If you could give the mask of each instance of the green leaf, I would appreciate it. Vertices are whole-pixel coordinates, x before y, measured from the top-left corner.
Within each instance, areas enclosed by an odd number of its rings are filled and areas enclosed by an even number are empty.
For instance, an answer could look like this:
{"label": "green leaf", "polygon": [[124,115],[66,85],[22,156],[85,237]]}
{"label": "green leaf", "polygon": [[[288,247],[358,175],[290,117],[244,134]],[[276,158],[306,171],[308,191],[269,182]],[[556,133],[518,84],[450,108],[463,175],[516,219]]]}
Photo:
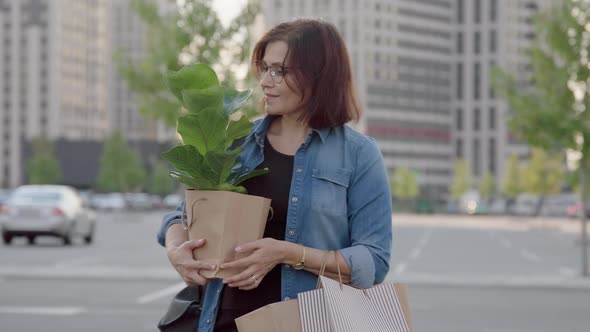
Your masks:
{"label": "green leaf", "polygon": [[193,145],[184,145],[182,146],[178,146],[168,151],[161,154],[161,157],[169,162],[177,169],[186,172],[192,176],[197,177],[201,177],[199,170],[204,160],[204,158]]}
{"label": "green leaf", "polygon": [[181,101],[183,100],[182,92],[185,90],[204,89],[210,88],[215,86],[219,86],[219,81],[215,72],[212,68],[204,64],[192,64],[183,67],[178,72],[169,72],[167,76],[167,82],[170,89],[175,96]]}
{"label": "green leaf", "polygon": [[221,113],[223,106],[223,97],[224,89],[218,86],[205,89],[198,89],[186,90],[182,91],[183,103],[190,113],[197,113],[205,109],[212,109],[217,112]]}
{"label": "green leaf", "polygon": [[234,140],[241,138],[249,134],[252,127],[252,123],[248,119],[246,116],[242,116],[239,120],[235,121],[230,121],[227,130],[225,147],[228,148],[232,145]]}
{"label": "green leaf", "polygon": [[264,175],[268,173],[269,171],[268,167],[263,169],[256,169],[239,177],[234,180],[231,184],[237,186],[249,179],[254,177]]}
{"label": "green leaf", "polygon": [[230,184],[224,183],[215,188],[215,190],[230,191],[245,194],[247,194],[247,191],[245,187],[241,186],[235,186]]}
{"label": "green leaf", "polygon": [[180,182],[185,184],[191,188],[197,190],[209,190],[213,188],[213,184],[209,181],[203,178],[195,178],[184,172],[171,171],[170,176]]}
{"label": "green leaf", "polygon": [[223,110],[226,115],[230,115],[234,113],[241,108],[248,99],[252,94],[252,88],[244,91],[240,91],[232,89],[226,89],[223,98]]}
{"label": "green leaf", "polygon": [[210,151],[223,151],[225,142],[225,129],[229,120],[221,113],[217,112],[213,109],[207,109],[195,114],[191,114],[181,117],[178,121],[178,132],[182,137],[185,144],[192,145],[198,150],[201,155],[205,156]]}
{"label": "green leaf", "polygon": [[244,149],[240,147],[235,149],[231,151],[223,152],[218,152],[212,151],[208,152],[205,156],[205,163],[208,167],[207,172],[207,178],[213,180],[212,182],[217,185],[225,183],[231,172],[232,168],[235,164],[236,160],[239,155]]}

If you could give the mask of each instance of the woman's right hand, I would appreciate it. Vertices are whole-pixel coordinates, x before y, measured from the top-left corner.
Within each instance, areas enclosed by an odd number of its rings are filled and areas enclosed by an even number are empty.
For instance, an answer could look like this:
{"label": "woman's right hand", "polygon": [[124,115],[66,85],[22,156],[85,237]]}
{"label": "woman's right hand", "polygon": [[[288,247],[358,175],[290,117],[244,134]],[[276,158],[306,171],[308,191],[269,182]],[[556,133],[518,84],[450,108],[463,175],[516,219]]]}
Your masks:
{"label": "woman's right hand", "polygon": [[208,270],[215,270],[215,266],[204,262],[195,260],[193,256],[193,250],[203,247],[205,244],[205,239],[201,239],[197,240],[189,240],[176,247],[167,248],[167,254],[171,263],[187,285],[192,286],[200,285],[203,286],[207,284],[208,280],[199,274],[199,270],[203,269]]}

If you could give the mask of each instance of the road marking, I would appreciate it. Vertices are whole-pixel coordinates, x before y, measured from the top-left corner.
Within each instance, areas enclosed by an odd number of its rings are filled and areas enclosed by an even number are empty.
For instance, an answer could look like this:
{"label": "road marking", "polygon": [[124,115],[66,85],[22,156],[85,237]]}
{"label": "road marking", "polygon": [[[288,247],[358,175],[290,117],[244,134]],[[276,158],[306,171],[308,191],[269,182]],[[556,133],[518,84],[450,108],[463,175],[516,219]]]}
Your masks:
{"label": "road marking", "polygon": [[423,234],[418,242],[417,246],[412,250],[409,256],[410,260],[416,260],[419,256],[421,253],[423,249],[428,243],[431,237],[433,231],[433,227],[429,227]]}
{"label": "road marking", "polygon": [[183,289],[187,285],[183,282],[171,286],[157,291],[140,297],[136,301],[137,304],[144,304],[155,301],[161,298],[167,297],[178,292]]}
{"label": "road marking", "polygon": [[512,248],[512,245],[510,241],[504,238],[501,238],[500,241],[501,245],[505,248],[508,249]]}
{"label": "road marking", "polygon": [[405,262],[401,262],[403,263],[398,264],[395,269],[393,273],[397,275],[402,274],[406,268],[407,264]]}
{"label": "road marking", "polygon": [[102,259],[98,257],[81,257],[77,258],[58,261],[55,265],[54,264],[55,268],[60,268],[76,266],[87,264],[100,262]]}
{"label": "road marking", "polygon": [[520,254],[523,258],[532,262],[540,262],[541,260],[541,258],[535,254],[525,249],[521,249],[520,252]]}
{"label": "road marking", "polygon": [[560,267],[559,272],[560,274],[564,276],[571,277],[575,276],[576,272],[574,269],[567,267]]}
{"label": "road marking", "polygon": [[0,314],[20,314],[43,315],[71,316],[82,313],[86,311],[83,307],[27,307],[5,306],[0,306]]}

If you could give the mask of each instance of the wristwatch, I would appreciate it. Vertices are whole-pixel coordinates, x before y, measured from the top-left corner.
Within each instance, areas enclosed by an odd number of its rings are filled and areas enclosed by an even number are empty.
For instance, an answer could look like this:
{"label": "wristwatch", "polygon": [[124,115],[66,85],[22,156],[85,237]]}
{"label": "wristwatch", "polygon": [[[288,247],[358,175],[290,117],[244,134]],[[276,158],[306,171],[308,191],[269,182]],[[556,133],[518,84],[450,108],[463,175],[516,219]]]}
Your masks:
{"label": "wristwatch", "polygon": [[306,253],[305,246],[301,246],[303,247],[303,252],[301,260],[298,263],[291,265],[291,269],[292,268],[295,270],[302,270],[304,267]]}

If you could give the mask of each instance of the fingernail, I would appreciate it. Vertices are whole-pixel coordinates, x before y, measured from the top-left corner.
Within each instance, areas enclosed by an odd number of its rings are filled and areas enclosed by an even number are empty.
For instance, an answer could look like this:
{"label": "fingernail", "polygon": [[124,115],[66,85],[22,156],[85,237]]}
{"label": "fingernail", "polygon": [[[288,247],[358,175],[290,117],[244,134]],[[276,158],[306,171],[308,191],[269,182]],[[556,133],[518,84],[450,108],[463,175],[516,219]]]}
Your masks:
{"label": "fingernail", "polygon": [[200,244],[202,244],[204,240],[205,239],[199,239],[197,243]]}
{"label": "fingernail", "polygon": [[223,265],[224,264],[220,265],[220,269],[224,269],[226,267]]}
{"label": "fingernail", "polygon": [[240,252],[242,248],[240,247],[236,247],[235,250],[236,252]]}
{"label": "fingernail", "polygon": [[217,269],[216,268],[216,265],[212,265],[209,267],[213,270]]}

